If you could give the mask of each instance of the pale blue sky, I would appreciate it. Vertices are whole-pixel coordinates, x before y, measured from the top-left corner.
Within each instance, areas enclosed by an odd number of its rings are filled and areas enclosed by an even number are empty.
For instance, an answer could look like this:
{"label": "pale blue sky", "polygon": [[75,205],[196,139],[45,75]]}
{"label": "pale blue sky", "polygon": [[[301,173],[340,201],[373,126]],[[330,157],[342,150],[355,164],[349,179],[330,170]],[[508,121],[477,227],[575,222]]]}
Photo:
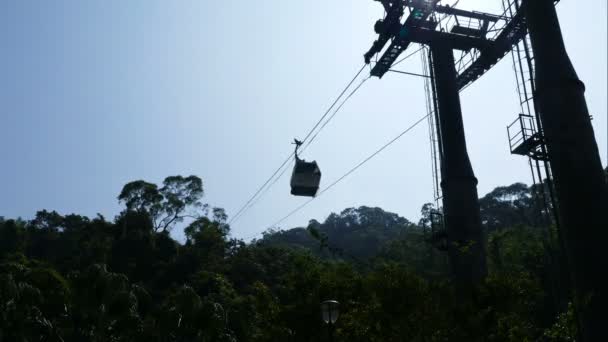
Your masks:
{"label": "pale blue sky", "polygon": [[[0,2],[0,155],[3,161],[0,170],[0,216],[29,218],[40,208],[93,216],[98,212],[111,218],[121,210],[116,197],[124,183],[138,178],[160,183],[165,176],[195,174],[204,179],[207,203],[225,208],[232,215],[292,150],[291,139],[302,138],[361,65],[362,56],[376,37],[372,26],[383,14],[380,4],[370,0],[280,0],[236,1],[72,0],[58,1],[4,0]],[[322,186],[330,183],[424,114],[422,79],[393,74],[367,82],[306,151],[305,158],[318,160],[323,172]],[[322,220],[331,212],[358,205],[379,206],[416,221],[421,205],[432,198],[427,126],[421,125],[350,177],[285,222],[284,227],[303,225],[311,218]],[[505,128],[518,114],[512,63],[508,57],[461,95],[470,154],[482,195],[495,187],[519,181],[531,182],[526,159],[509,155]],[[567,47],[581,79],[586,83],[588,103],[604,165],[607,153],[607,65],[606,0],[564,0],[557,6]],[[284,177],[232,227],[234,236],[247,237],[267,227],[307,199],[289,196],[288,176]],[[461,0],[459,7],[496,12],[500,0]],[[421,71],[418,57],[401,65],[402,70]]]}

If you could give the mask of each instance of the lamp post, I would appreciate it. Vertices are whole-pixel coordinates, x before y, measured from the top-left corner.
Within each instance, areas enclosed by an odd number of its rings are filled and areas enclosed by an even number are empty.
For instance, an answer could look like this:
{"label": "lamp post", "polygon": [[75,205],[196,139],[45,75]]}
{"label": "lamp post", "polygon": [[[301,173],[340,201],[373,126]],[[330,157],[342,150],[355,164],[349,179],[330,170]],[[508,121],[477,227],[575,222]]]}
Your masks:
{"label": "lamp post", "polygon": [[339,302],[335,300],[327,300],[321,303],[321,309],[322,319],[324,323],[328,325],[329,335],[329,342],[333,342],[333,331],[334,327],[333,326],[336,322],[338,318],[339,314]]}

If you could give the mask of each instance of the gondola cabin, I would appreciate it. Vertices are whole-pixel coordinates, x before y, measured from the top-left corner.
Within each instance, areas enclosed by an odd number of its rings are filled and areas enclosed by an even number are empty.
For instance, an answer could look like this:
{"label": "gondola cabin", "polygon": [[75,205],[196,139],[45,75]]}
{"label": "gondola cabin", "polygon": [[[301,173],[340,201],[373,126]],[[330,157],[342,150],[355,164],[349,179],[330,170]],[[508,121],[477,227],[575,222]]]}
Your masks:
{"label": "gondola cabin", "polygon": [[316,162],[317,161],[307,162],[305,160],[299,159],[296,155],[296,162],[293,170],[290,185],[291,183],[291,194],[297,196],[303,196],[314,197],[318,191],[321,177],[321,172]]}

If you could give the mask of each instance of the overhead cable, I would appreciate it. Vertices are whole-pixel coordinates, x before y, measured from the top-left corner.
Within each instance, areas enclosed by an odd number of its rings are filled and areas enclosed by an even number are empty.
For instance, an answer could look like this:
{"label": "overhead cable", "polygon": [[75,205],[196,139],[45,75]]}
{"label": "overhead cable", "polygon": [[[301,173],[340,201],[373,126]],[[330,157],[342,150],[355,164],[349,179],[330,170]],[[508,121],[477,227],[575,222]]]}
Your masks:
{"label": "overhead cable", "polygon": [[[413,124],[403,131],[398,135],[377,150],[329,185],[317,194],[317,196],[308,200],[297,207],[280,219],[269,227],[275,227],[277,226],[292,216],[313,201],[321,196],[343,180],[380,153],[398,140],[422,122],[430,115],[426,114]],[[250,239],[263,233],[266,229],[265,230],[257,233],[246,238]]]}
{"label": "overhead cable", "polygon": [[[353,96],[370,77],[366,77],[368,78],[363,79],[359,85],[346,97],[334,111],[330,117],[325,121],[313,136],[309,139],[307,144],[301,150],[300,154],[302,154],[305,150],[315,139],[318,135],[323,129],[334,117],[340,110],[349,99]],[[274,179],[257,197],[257,198],[250,203],[243,211],[243,213],[247,211],[256,204],[271,187],[284,175],[289,168],[288,167],[284,167],[281,173],[277,176]]]}
{"label": "overhead cable", "polygon": [[[234,216],[229,220],[228,224],[230,224],[237,220],[244,212],[247,208],[251,207],[252,202],[256,199],[270,183],[274,184],[277,181],[271,182],[275,177],[291,159],[295,153],[291,153],[271,175],[257,190],[240,208]],[[331,105],[325,112],[313,127],[302,141],[306,142],[311,135],[331,111],[331,110],[338,102],[355,81],[359,76],[364,69],[366,64],[364,64]]]}
{"label": "overhead cable", "polygon": [[280,171],[291,159],[293,155],[293,153],[292,152],[283,162],[262,185],[237,212],[228,222],[228,225],[232,223],[243,213],[245,209],[258,195],[271,181]]}
{"label": "overhead cable", "polygon": [[404,61],[411,57],[422,50],[424,47],[422,44],[421,47],[413,52],[404,57],[398,61],[392,64],[391,67],[391,68],[394,67]]}
{"label": "overhead cable", "polygon": [[311,138],[307,143],[302,149],[300,153],[303,153],[306,148],[315,140],[318,135],[324,128],[334,117],[340,110],[344,105],[361,87],[370,77],[369,76],[364,79],[361,82],[342,102],[335,110],[332,114],[323,124]]}
{"label": "overhead cable", "polygon": [[346,92],[359,76],[364,69],[366,65],[364,64],[361,68],[340,94],[317,122],[314,127],[310,130],[306,136],[302,141],[302,142],[306,142],[306,141],[310,136],[323,120],[330,112],[333,107],[337,104],[340,99]]}
{"label": "overhead cable", "polygon": [[416,73],[409,72],[398,70],[393,69],[389,69],[388,71],[396,73],[404,74],[414,76],[425,78],[430,78],[430,76]]}

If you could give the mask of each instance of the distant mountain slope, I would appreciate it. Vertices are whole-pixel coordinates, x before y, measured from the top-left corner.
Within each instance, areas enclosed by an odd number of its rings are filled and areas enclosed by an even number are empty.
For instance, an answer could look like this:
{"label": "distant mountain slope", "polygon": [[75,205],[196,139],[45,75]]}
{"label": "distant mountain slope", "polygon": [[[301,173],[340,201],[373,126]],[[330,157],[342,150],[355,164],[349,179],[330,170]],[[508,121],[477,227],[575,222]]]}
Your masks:
{"label": "distant mountain slope", "polygon": [[[430,213],[434,208],[432,204],[428,203],[421,208],[422,219],[416,224],[396,214],[385,211],[381,208],[362,206],[358,208],[347,208],[339,214],[331,213],[323,223],[311,219],[307,227],[299,227],[288,230],[268,230],[257,243],[267,245],[310,250],[316,255],[324,257],[336,256],[348,259],[366,259],[382,256],[400,254],[398,246],[409,246],[407,254],[418,253],[425,248],[425,230],[430,224]],[[497,187],[480,199],[480,206],[482,223],[488,233],[520,225],[532,227],[543,227],[552,219],[538,194],[541,185],[528,186],[521,183],[515,183],[508,186]]]}
{"label": "distant mountain slope", "polygon": [[338,255],[347,258],[354,258],[367,259],[378,255],[382,249],[391,242],[403,237],[408,230],[420,230],[418,226],[394,213],[388,212],[380,208],[362,206],[358,208],[347,208],[339,214],[333,213],[322,223],[312,219],[307,227],[300,227],[288,230],[269,230],[258,243],[274,246],[281,246],[298,249],[307,249],[320,256]]}

